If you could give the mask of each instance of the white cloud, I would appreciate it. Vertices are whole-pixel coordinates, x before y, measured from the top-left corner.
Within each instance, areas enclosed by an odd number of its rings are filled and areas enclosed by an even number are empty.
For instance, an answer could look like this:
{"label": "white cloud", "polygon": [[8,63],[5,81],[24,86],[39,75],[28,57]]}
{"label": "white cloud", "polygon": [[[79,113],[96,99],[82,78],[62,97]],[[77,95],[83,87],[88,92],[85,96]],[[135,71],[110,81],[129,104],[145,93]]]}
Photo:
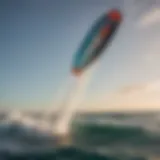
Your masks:
{"label": "white cloud", "polygon": [[143,27],[141,28],[146,27],[148,27],[155,24],[160,22],[160,8],[155,8],[153,9],[145,15],[142,17],[140,21],[138,21],[138,27]]}

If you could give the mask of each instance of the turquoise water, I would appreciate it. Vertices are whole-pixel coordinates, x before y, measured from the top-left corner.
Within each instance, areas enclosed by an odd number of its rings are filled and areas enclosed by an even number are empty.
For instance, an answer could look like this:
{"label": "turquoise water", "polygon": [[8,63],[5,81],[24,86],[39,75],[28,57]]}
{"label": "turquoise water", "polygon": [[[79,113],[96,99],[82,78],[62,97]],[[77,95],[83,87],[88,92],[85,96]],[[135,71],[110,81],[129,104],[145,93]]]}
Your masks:
{"label": "turquoise water", "polygon": [[60,147],[57,146],[56,138],[49,134],[40,133],[40,131],[34,130],[30,130],[23,125],[17,124],[7,124],[1,123],[0,130],[0,160],[18,160],[22,159],[27,160],[48,160],[52,159],[63,160],[67,159],[78,160],[86,159],[101,160],[146,160],[150,159],[152,160],[154,159],[149,157],[160,157],[160,147],[159,124],[159,113],[135,114],[117,114],[110,113],[106,114],[102,114],[78,115],[74,121],[72,128],[72,135],[71,133],[72,145],[65,147],[64,146]]}
{"label": "turquoise water", "polygon": [[10,155],[6,156],[6,159],[13,160],[22,160],[20,159],[29,160],[33,159],[36,160],[52,160],[54,159],[59,160],[63,160],[67,159],[68,160],[123,160],[145,160],[145,158],[143,157],[134,156],[130,157],[124,156],[112,156],[106,155],[106,156],[95,153],[88,152],[78,149],[77,149],[73,147],[70,147],[66,148],[61,148],[53,151],[42,153],[34,153],[28,154]]}

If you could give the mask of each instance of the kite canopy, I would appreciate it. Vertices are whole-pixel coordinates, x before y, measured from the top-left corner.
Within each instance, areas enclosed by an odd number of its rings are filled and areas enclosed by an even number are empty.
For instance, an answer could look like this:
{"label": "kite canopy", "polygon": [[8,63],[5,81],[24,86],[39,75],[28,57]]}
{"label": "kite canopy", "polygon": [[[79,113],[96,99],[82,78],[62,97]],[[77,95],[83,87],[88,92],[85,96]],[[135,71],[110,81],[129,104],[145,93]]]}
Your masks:
{"label": "kite canopy", "polygon": [[87,67],[93,63],[103,52],[103,51],[107,45],[108,45],[119,26],[122,20],[122,16],[119,10],[115,9],[111,9],[106,15],[106,13],[104,14],[98,19],[96,21],[88,32],[81,44],[75,55],[72,68],[72,72],[75,76],[79,76],[84,70]]}

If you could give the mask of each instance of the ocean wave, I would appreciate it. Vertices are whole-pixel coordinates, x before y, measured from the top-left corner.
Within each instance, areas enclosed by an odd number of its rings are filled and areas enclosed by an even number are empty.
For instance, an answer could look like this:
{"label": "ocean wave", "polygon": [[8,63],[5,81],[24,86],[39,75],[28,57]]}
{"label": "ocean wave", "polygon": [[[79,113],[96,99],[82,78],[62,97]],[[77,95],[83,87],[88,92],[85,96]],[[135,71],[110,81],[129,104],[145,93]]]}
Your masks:
{"label": "ocean wave", "polygon": [[146,160],[148,159],[144,157],[132,156],[127,156],[121,155],[122,156],[106,155],[105,156],[97,153],[91,152],[90,152],[73,147],[68,147],[66,148],[59,148],[51,151],[39,152],[38,153],[34,152],[27,154],[15,154],[1,153],[1,158],[3,158],[5,160],[32,160],[30,159],[39,160],[54,160],[52,159],[61,160],[69,160],[90,160],[126,160]]}
{"label": "ocean wave", "polygon": [[[0,159],[8,155],[8,159],[4,160],[17,159],[15,160],[22,159],[54,159],[55,156],[57,160],[58,159],[92,159],[123,160],[142,160],[149,156],[149,154],[153,153],[158,155],[160,152],[160,139],[159,132],[151,132],[145,128],[147,125],[152,126],[155,122],[152,121],[150,117],[143,120],[143,116],[138,119],[134,117],[136,116],[128,117],[120,116],[116,115],[102,116],[100,115],[96,120],[96,115],[91,117],[82,115],[84,116],[79,116],[79,120],[75,120],[72,128],[71,133],[72,141],[75,147],[71,148],[55,149],[56,145],[56,140],[53,136],[49,130],[45,130],[45,128],[49,128],[54,129],[54,120],[48,123],[47,119],[45,124],[49,124],[49,127],[41,126],[40,123],[36,124],[30,122],[23,119],[23,123],[16,122],[10,119],[4,122],[0,125]],[[146,125],[143,125],[144,121],[148,121]],[[84,148],[82,150],[76,148]],[[141,157],[141,158],[134,156],[136,155]]]}
{"label": "ocean wave", "polygon": [[106,125],[92,124],[86,124],[78,123],[80,124],[73,125],[73,135],[75,143],[81,144],[92,145],[101,145],[118,144],[120,143],[134,145],[158,145],[160,148],[160,136],[156,134],[152,134],[152,133],[146,131],[144,128],[136,126],[130,126],[114,125],[110,124]]}

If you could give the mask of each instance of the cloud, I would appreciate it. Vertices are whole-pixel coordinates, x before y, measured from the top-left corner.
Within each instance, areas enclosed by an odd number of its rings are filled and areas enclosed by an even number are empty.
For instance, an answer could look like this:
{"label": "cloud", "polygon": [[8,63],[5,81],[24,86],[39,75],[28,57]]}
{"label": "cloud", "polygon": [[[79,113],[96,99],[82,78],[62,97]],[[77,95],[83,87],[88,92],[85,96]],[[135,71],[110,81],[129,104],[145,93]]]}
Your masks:
{"label": "cloud", "polygon": [[148,83],[147,90],[148,91],[153,92],[156,93],[154,92],[158,93],[156,92],[160,93],[160,80],[158,80],[153,82],[149,84]]}
{"label": "cloud", "polygon": [[145,84],[139,84],[137,85],[133,85],[124,87],[120,89],[119,94],[129,94],[138,92],[143,91],[147,89],[147,85]]}
{"label": "cloud", "polygon": [[148,92],[152,93],[159,92],[160,94],[160,80],[156,80],[156,81],[148,83],[138,84],[127,86],[124,87],[120,89],[118,93],[121,94],[126,94],[137,93],[141,93],[139,92],[144,93],[148,93]]}
{"label": "cloud", "polygon": [[140,21],[138,21],[138,27],[145,28],[143,27],[148,27],[155,24],[160,22],[160,8],[156,8],[152,9],[152,10],[142,17]]}
{"label": "cloud", "polygon": [[133,110],[137,111],[140,110],[155,110],[159,109],[160,111],[160,79],[158,79],[158,80],[150,82],[140,84],[136,84],[122,87],[122,88],[114,92],[106,94],[102,94],[98,96],[91,99],[90,100],[87,105],[89,106],[84,108],[86,109],[84,110],[97,111],[123,111],[128,110],[126,111]]}

